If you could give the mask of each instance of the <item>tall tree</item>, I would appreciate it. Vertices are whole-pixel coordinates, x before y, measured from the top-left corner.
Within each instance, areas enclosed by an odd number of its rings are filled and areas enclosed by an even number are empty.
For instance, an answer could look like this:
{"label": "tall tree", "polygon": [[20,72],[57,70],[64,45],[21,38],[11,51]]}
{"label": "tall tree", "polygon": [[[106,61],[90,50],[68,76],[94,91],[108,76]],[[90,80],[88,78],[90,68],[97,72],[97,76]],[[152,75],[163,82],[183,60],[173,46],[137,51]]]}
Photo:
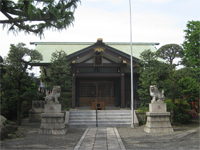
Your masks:
{"label": "tall tree", "polygon": [[48,86],[51,88],[54,86],[60,86],[61,88],[61,94],[60,101],[62,105],[62,108],[68,108],[70,104],[71,100],[72,85],[71,80],[72,82],[71,69],[70,62],[68,61],[67,54],[62,50],[60,51],[55,51],[51,56],[50,73],[50,77],[45,77],[43,72],[42,78],[43,82]]}
{"label": "tall tree", "polygon": [[11,0],[0,0],[0,10],[4,16],[8,19],[4,20],[0,20],[0,21],[4,26],[8,25],[10,26],[8,30],[9,31],[17,32],[19,31],[23,31],[26,33],[30,33],[30,32],[40,36],[41,37],[44,32],[44,29],[48,29],[53,28],[60,30],[65,29],[71,25],[73,25],[72,24],[74,20],[74,12],[77,7],[77,3],[81,1],[79,0],[18,0],[18,2],[15,2]]}
{"label": "tall tree", "polygon": [[140,54],[141,61],[141,65],[139,69],[140,76],[139,79],[139,83],[140,89],[139,87],[138,92],[141,102],[142,102],[142,106],[145,106],[151,102],[151,97],[149,93],[149,89],[150,85],[158,85],[159,88],[160,86],[159,82],[164,79],[163,78],[165,73],[164,72],[165,69],[164,68],[165,64],[161,62],[158,61],[158,56],[157,58],[156,52],[153,52],[149,50],[146,50]]}
{"label": "tall tree", "polygon": [[26,95],[26,94],[28,87],[30,87],[33,82],[33,77],[28,75],[28,69],[32,69],[32,62],[37,62],[42,60],[42,55],[38,52],[35,50],[31,50],[25,47],[25,44],[21,43],[20,43],[16,45],[11,44],[10,46],[10,50],[8,56],[4,62],[4,66],[6,70],[6,73],[3,78],[2,83],[2,97],[4,100],[8,99],[12,99],[14,104],[17,104],[17,112],[15,112],[17,115],[17,119],[18,125],[21,125],[22,102],[25,100],[24,95]]}
{"label": "tall tree", "polygon": [[184,50],[183,64],[188,67],[191,67],[195,69],[196,70],[197,78],[198,82],[200,82],[200,21],[189,21],[187,24],[187,28],[188,29],[184,30],[185,34],[185,40],[182,45]]}
{"label": "tall tree", "polygon": [[[177,66],[181,65],[178,61],[176,64],[175,59],[180,58],[182,58],[184,53],[183,54],[183,50],[181,46],[176,44],[167,44],[158,49],[157,54],[158,56],[166,61],[168,65],[168,68],[166,69],[167,73],[166,75],[166,79],[163,83],[165,90],[166,97],[171,98],[173,104],[175,103],[175,99],[180,97],[182,95],[181,91],[181,87],[178,83],[179,80],[184,77],[188,77],[192,75],[192,69],[190,68],[186,68],[179,70],[177,70]],[[172,121],[173,123],[174,121],[174,110],[173,108]]]}

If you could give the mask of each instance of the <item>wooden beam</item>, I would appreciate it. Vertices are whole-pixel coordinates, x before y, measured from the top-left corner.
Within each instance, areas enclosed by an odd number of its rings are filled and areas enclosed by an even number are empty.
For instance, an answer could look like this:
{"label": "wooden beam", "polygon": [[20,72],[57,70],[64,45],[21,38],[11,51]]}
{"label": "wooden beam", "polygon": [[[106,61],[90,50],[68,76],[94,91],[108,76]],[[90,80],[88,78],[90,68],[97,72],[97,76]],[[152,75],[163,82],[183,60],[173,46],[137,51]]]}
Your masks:
{"label": "wooden beam", "polygon": [[[95,67],[94,64],[95,63],[78,63],[74,65],[77,67]],[[99,68],[110,67],[119,67],[123,64],[119,63],[121,64],[109,63],[105,64],[104,62],[103,66],[98,66]]]}
{"label": "wooden beam", "polygon": [[108,74],[104,73],[76,73],[75,76],[78,77],[120,77],[123,75],[120,73],[112,73]]}

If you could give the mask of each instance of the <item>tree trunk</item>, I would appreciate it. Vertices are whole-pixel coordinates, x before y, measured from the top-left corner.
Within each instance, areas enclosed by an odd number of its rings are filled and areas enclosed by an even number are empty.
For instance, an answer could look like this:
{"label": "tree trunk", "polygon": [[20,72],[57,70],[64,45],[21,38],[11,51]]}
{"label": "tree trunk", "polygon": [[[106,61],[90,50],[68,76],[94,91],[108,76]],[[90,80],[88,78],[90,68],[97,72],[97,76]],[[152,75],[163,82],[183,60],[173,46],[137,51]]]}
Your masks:
{"label": "tree trunk", "polygon": [[21,125],[21,117],[22,109],[21,111],[22,107],[20,106],[22,106],[21,102],[21,98],[18,102],[17,115],[17,124],[20,125]]}
{"label": "tree trunk", "polygon": [[20,109],[22,109],[22,105],[21,94],[22,94],[21,89],[21,80],[18,80],[18,87],[19,91],[18,94],[19,98],[18,101],[17,114],[17,124],[20,125],[21,125],[21,114],[22,110]]}
{"label": "tree trunk", "polygon": [[[172,123],[176,122],[175,121],[175,114],[174,105],[172,111],[172,112],[171,116],[172,114]],[[175,104],[175,100],[176,99],[172,98],[172,103]]]}

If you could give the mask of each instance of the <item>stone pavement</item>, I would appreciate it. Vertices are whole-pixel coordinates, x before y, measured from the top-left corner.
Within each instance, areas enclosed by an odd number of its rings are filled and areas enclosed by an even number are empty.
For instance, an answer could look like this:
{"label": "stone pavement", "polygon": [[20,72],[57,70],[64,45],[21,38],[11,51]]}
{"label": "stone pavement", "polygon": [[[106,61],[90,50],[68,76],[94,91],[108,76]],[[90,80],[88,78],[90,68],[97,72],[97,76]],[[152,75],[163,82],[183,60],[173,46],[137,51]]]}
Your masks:
{"label": "stone pavement", "polygon": [[110,128],[101,127],[97,128],[87,128],[85,132],[74,149],[75,150],[126,150],[120,137],[118,132],[116,128]]}

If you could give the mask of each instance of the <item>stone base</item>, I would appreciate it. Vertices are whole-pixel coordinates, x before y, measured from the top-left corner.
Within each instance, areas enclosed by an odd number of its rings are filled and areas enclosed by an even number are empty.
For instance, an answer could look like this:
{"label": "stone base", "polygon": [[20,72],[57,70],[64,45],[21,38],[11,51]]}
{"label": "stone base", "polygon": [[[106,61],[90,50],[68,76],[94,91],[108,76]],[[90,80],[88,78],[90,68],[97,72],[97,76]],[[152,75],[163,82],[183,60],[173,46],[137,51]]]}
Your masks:
{"label": "stone base", "polygon": [[29,110],[29,123],[34,123],[41,122],[41,114],[44,113],[44,109],[33,109]]}
{"label": "stone base", "polygon": [[47,113],[61,113],[61,104],[57,103],[48,103],[46,104],[45,105],[44,112]]}
{"label": "stone base", "polygon": [[64,120],[64,113],[43,113],[42,116],[42,120],[39,132],[37,133],[40,134],[47,134],[62,135],[66,134],[67,131],[65,127]]}
{"label": "stone base", "polygon": [[170,120],[169,116],[170,118],[170,113],[168,112],[148,112],[146,113],[147,117],[147,121],[146,125],[144,129],[145,132],[150,133],[169,133],[174,132],[172,127],[171,124]]}
{"label": "stone base", "polygon": [[166,103],[165,103],[161,101],[156,101],[150,104],[149,105],[149,112],[167,112],[167,110]]}

